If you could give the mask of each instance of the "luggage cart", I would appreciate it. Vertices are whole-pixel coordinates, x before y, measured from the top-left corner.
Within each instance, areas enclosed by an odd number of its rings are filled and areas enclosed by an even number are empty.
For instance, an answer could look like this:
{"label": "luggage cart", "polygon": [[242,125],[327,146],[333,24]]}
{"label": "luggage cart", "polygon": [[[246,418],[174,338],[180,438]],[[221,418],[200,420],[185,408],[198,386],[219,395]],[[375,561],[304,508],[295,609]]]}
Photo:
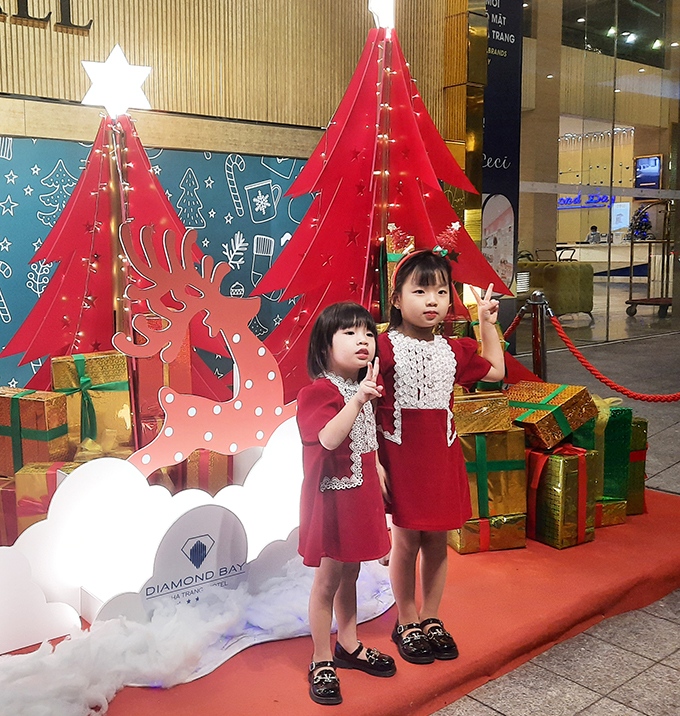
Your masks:
{"label": "luggage cart", "polygon": [[[664,318],[672,302],[670,294],[670,277],[672,265],[671,252],[671,215],[674,210],[674,204],[672,200],[659,199],[644,204],[636,211],[631,222],[627,238],[630,242],[629,295],[626,311],[628,316],[636,316],[638,306],[658,306],[658,317]],[[635,245],[641,243],[645,244],[648,248],[647,257],[647,278],[646,297],[633,299],[633,286]],[[662,238],[656,238],[649,230],[648,209],[655,206],[663,207],[663,221]],[[652,283],[658,283],[660,290],[660,296],[652,296]]]}

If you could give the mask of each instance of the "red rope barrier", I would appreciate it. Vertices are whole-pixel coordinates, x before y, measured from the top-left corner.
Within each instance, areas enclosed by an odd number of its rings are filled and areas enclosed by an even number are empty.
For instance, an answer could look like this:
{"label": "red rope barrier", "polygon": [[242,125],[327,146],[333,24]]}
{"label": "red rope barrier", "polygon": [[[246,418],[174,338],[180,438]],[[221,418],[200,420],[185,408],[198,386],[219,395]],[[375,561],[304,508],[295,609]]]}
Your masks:
{"label": "red rope barrier", "polygon": [[554,315],[549,317],[556,331],[569,350],[580,363],[595,377],[610,388],[632,399],[650,402],[671,402],[680,401],[680,393],[664,395],[653,395],[641,394],[630,390],[618,385],[613,381],[607,378],[591,364],[587,360],[575,346],[566,334],[559,321]]}
{"label": "red rope barrier", "polygon": [[517,314],[508,328],[504,334],[505,341],[513,334],[517,327],[520,323],[523,317],[523,313],[521,312]]}

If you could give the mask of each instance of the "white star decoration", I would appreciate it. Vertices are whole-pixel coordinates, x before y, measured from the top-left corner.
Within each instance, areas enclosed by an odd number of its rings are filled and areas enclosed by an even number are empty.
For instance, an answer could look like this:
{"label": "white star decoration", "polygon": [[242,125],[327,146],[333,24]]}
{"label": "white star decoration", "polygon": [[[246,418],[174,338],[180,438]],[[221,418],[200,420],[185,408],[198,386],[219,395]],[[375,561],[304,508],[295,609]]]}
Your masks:
{"label": "white star decoration", "polygon": [[18,175],[15,175],[13,171],[11,169],[8,174],[4,175],[7,181],[5,182],[8,184],[10,183],[15,184],[18,177]]}
{"label": "white star decoration", "polygon": [[208,247],[210,242],[209,241],[207,238],[205,238],[202,240],[202,244],[204,248],[206,248]]}
{"label": "white star decoration", "polygon": [[204,181],[206,188],[212,189],[214,182],[214,181],[210,176],[205,180]]}
{"label": "white star decoration", "polygon": [[158,165],[153,165],[152,168],[152,170],[156,176],[160,174],[162,170],[160,166]]}
{"label": "white star decoration", "polygon": [[32,175],[39,175],[41,169],[36,163],[31,169]]}
{"label": "white star decoration", "polygon": [[31,196],[34,190],[30,185],[27,185],[24,189],[24,194],[27,196]]}
{"label": "white star decoration", "polygon": [[114,118],[127,112],[128,108],[150,109],[151,106],[141,87],[151,71],[151,67],[135,66],[129,64],[120,46],[116,45],[105,62],[94,62],[82,61],[82,65],[93,83],[81,102],[87,105],[104,106],[110,116]]}
{"label": "white star decoration", "polygon": [[224,217],[225,219],[226,224],[231,224],[233,220],[233,216],[229,213]]}
{"label": "white star decoration", "polygon": [[13,243],[8,240],[6,236],[1,242],[0,240],[0,251],[5,251],[9,252],[9,248],[12,244]]}
{"label": "white star decoration", "polygon": [[208,213],[210,218],[214,218],[216,214],[217,213],[213,210],[215,209],[211,209]]}
{"label": "white star decoration", "polygon": [[39,251],[37,250],[42,246],[43,240],[42,242],[42,238],[39,237],[32,245],[33,245],[35,251]]}
{"label": "white star decoration", "polygon": [[9,381],[8,386],[11,388],[16,388],[18,385],[18,381],[15,381],[17,380],[13,378]]}
{"label": "white star decoration", "polygon": [[450,227],[452,230],[457,231],[461,228],[461,226],[460,222],[456,221],[458,222],[453,222]]}
{"label": "white star decoration", "polygon": [[18,203],[12,201],[11,197],[8,193],[7,198],[4,202],[0,202],[0,206],[2,207],[2,215],[8,213],[12,216],[14,216],[14,207],[18,206]]}
{"label": "white star decoration", "polygon": [[173,195],[168,191],[170,190],[166,190],[165,193],[169,201],[171,199]]}

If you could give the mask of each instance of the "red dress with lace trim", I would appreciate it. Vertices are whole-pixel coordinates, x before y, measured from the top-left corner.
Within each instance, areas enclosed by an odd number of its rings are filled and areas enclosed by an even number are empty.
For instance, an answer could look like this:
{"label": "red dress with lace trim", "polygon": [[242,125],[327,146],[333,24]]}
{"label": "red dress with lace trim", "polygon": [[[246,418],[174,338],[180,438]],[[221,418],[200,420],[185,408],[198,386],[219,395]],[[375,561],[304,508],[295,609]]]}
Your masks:
{"label": "red dress with lace trim", "polygon": [[[395,434],[395,360],[393,344],[386,332],[378,337],[381,374],[385,388],[383,398],[378,401],[377,415],[380,460],[387,471],[392,505],[388,507],[395,525],[404,528],[429,531],[457,529],[472,516],[467,472],[458,436],[449,447],[448,439],[447,411],[443,409],[401,409],[401,445],[385,437],[383,433]],[[476,353],[477,342],[469,338],[446,339],[455,356],[455,370],[450,386],[449,408],[453,403],[453,383],[472,384],[484,378],[490,368],[490,363]],[[428,385],[417,385],[421,393],[427,394]],[[451,431],[456,430],[452,420]]]}
{"label": "red dress with lace trim", "polygon": [[[328,557],[341,562],[358,562],[378,559],[387,554],[390,548],[381,489],[377,472],[375,450],[360,455],[360,469],[356,465],[353,472],[349,435],[336,450],[327,450],[319,443],[318,433],[346,404],[338,388],[328,379],[321,377],[299,391],[297,419],[302,439],[304,476],[301,494],[299,541],[298,550],[307,566],[319,566],[322,557]],[[358,472],[362,483],[356,485]],[[357,486],[339,487],[343,484]]]}

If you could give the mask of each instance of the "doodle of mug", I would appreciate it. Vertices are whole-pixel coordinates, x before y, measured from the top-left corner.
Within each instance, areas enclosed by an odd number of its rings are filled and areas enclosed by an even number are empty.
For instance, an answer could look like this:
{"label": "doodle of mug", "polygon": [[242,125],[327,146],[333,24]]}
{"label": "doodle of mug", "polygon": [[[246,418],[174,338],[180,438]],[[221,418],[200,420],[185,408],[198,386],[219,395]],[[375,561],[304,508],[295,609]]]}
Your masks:
{"label": "doodle of mug", "polygon": [[244,187],[248,200],[248,205],[253,223],[262,223],[270,220],[276,217],[278,203],[281,196],[281,186],[272,183],[271,179],[267,179]]}

